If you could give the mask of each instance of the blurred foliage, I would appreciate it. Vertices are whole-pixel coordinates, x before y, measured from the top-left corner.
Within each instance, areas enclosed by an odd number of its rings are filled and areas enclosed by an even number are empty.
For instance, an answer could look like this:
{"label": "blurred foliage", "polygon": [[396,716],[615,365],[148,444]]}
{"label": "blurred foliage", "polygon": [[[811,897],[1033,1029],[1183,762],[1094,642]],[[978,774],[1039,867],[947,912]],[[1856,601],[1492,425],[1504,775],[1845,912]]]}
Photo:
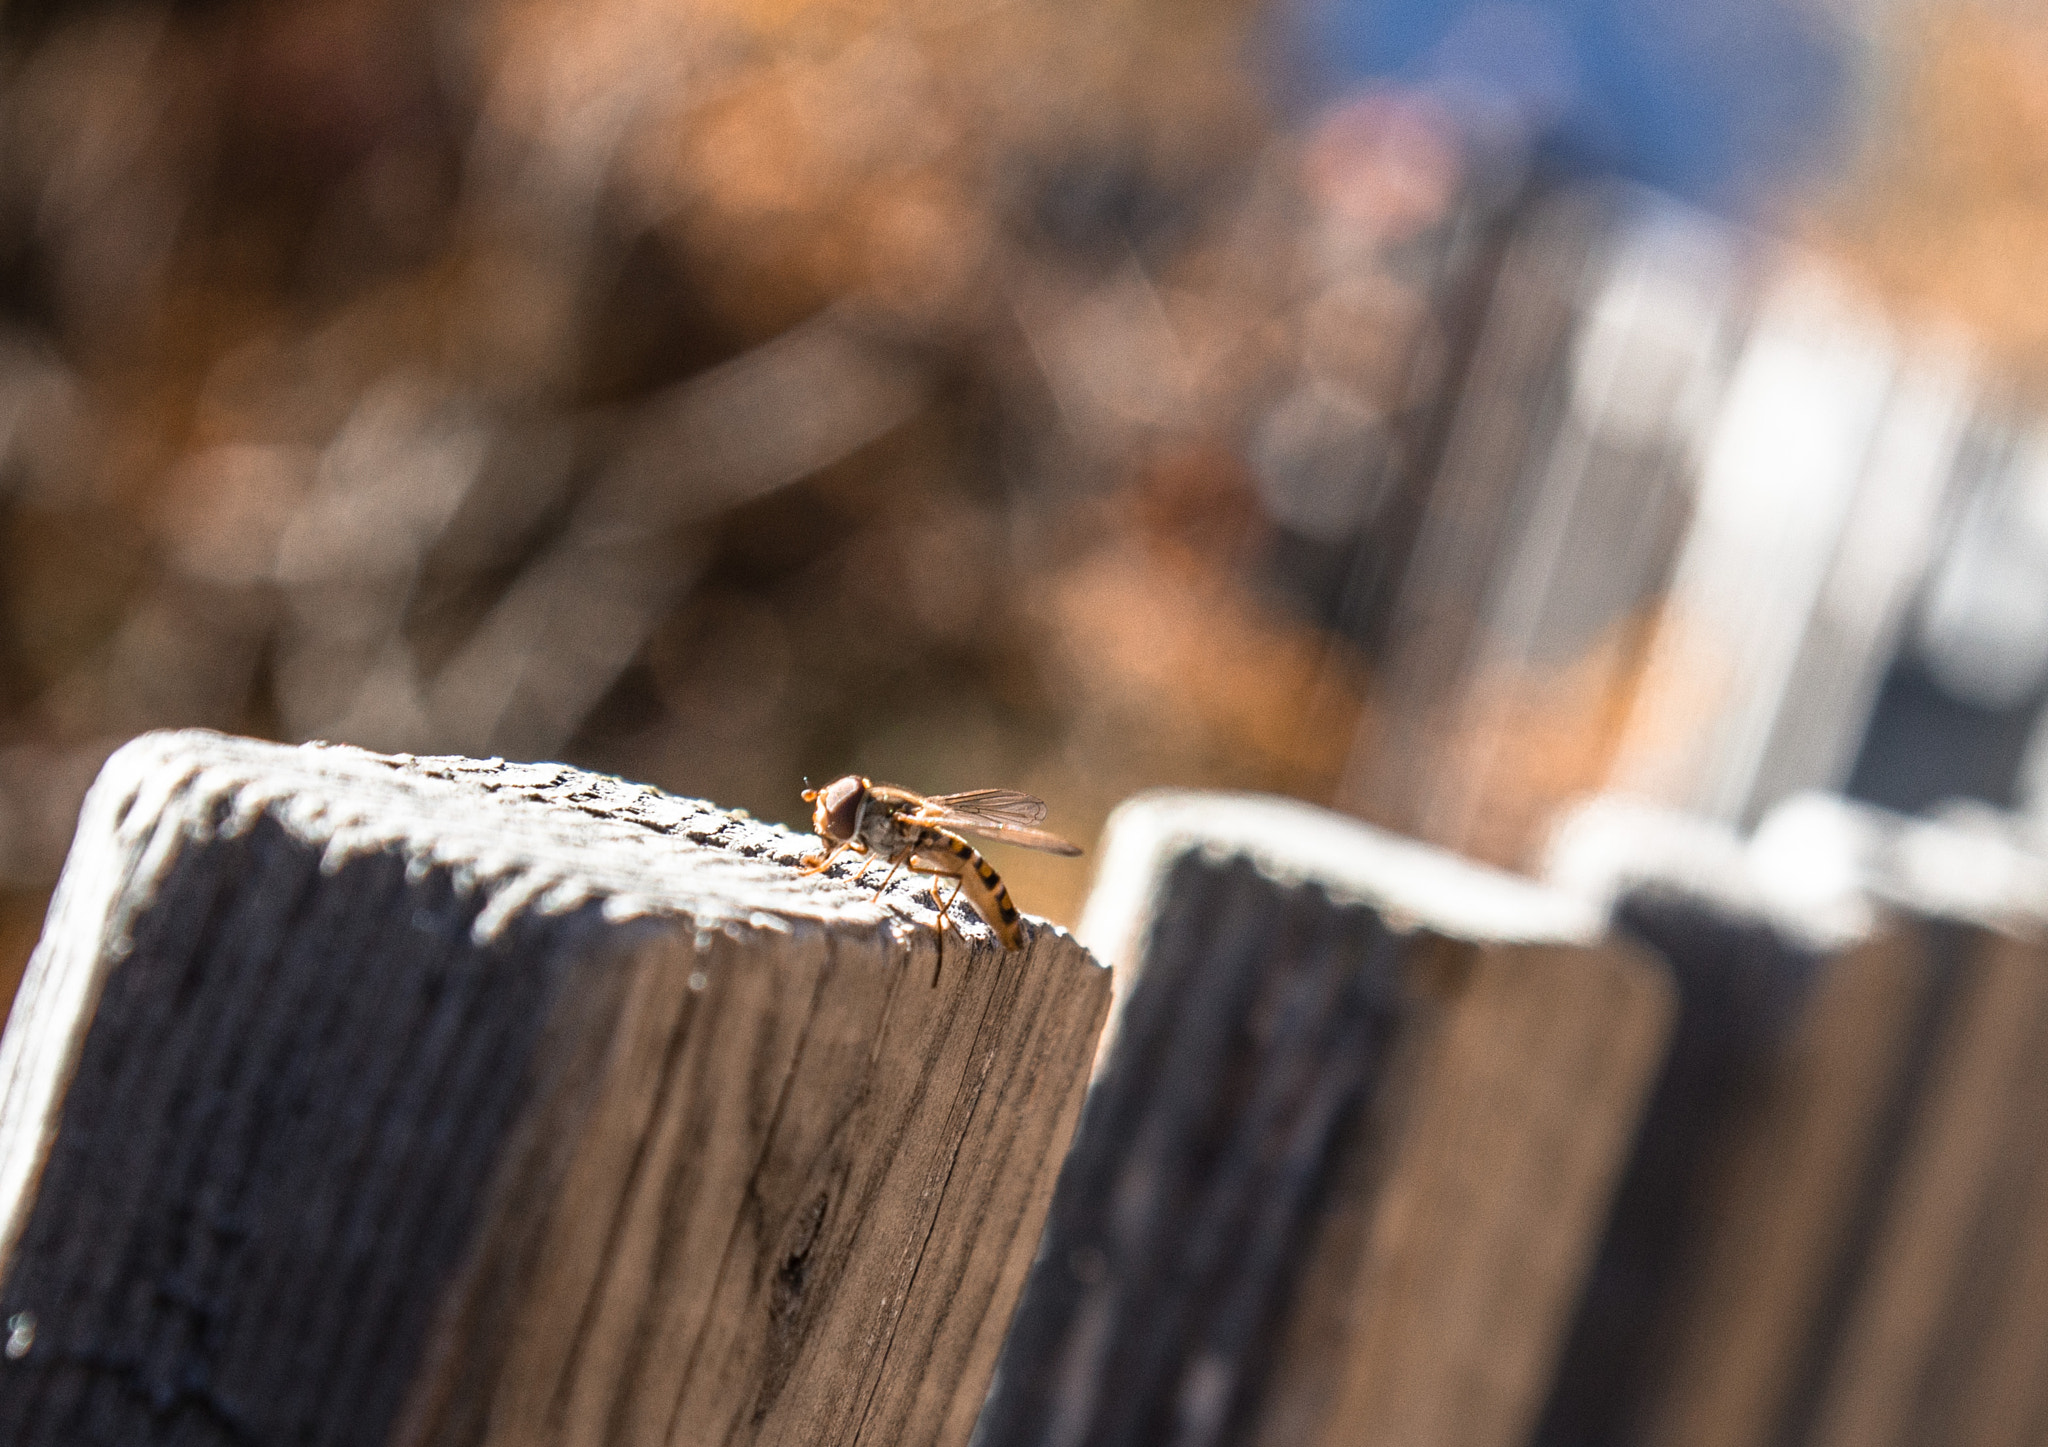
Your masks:
{"label": "blurred foliage", "polygon": [[[1277,126],[1260,96],[1257,14],[1241,1],[479,0],[422,7],[371,0],[43,3],[6,10],[0,92],[0,884],[34,892],[54,879],[81,793],[108,749],[144,728],[191,725],[404,750],[563,757],[795,822],[801,781],[856,769],[930,791],[1003,783],[1045,794],[1055,826],[1086,840],[1119,797],[1157,781],[1329,794],[1362,704],[1361,664],[1318,621],[1342,613],[1354,543],[1392,503],[1447,353],[1438,313],[1471,186],[1449,126],[1420,102],[1367,96],[1296,136]],[[1026,908],[1067,917],[1085,889],[1085,867],[1005,857]]]}

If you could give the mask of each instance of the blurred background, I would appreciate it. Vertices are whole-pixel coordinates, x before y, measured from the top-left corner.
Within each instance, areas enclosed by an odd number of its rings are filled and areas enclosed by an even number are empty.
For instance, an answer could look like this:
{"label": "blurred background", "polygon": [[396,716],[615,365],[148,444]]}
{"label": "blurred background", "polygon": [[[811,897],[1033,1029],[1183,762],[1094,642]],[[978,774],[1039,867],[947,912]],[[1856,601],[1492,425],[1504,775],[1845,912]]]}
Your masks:
{"label": "blurred background", "polygon": [[[13,0],[0,19],[0,959],[19,970],[96,767],[127,736],[182,724],[396,750],[567,759],[801,825],[800,786],[854,769],[931,792],[1004,784],[1045,795],[1054,826],[1086,843],[1116,800],[1154,783],[1267,789],[1338,807],[1510,867],[1531,867],[1562,805],[1613,788],[1744,826],[1793,791],[1828,786],[1909,811],[1960,799],[2048,811],[2048,429],[2048,26],[2028,6],[1871,0],[1268,0]],[[1087,869],[998,850],[1025,909],[1071,920]]]}

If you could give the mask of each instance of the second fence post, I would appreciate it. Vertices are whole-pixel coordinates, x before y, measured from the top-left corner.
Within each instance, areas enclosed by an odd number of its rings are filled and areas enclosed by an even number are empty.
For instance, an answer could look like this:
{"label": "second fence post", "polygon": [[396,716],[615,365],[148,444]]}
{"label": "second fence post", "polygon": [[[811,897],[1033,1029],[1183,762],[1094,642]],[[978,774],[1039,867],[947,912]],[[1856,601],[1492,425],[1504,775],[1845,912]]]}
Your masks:
{"label": "second fence post", "polygon": [[1672,996],[1661,967],[1628,946],[1605,943],[1594,911],[1562,895],[1295,803],[1235,796],[1168,793],[1128,803],[1114,818],[1082,934],[1115,963],[1119,997],[1105,1050],[977,1436],[980,1445],[1427,1442],[1443,1447],[1515,1447],[1534,1415],[1665,1036]]}

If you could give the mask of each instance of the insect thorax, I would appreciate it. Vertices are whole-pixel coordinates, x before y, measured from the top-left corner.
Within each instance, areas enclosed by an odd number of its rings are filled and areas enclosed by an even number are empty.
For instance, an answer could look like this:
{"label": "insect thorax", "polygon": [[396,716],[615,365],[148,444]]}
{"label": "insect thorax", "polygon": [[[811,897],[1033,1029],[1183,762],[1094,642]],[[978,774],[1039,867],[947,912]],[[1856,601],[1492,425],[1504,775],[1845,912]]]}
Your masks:
{"label": "insect thorax", "polygon": [[860,842],[876,855],[885,858],[893,858],[914,845],[921,831],[918,826],[904,822],[896,811],[876,800],[871,802],[862,819],[859,830]]}

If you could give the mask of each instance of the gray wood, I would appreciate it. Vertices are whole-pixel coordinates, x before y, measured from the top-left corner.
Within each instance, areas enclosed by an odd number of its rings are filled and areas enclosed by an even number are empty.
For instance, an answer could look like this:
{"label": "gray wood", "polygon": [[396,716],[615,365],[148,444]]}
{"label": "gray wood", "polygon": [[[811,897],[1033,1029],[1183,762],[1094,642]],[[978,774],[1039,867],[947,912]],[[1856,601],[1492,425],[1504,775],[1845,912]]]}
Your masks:
{"label": "gray wood", "polygon": [[1761,1066],[1707,1161],[1686,1251],[1671,1271],[1654,1334],[1666,1338],[1667,1355],[1633,1382],[1616,1369],[1616,1389],[1645,1389],[1632,1432],[1593,1439],[1668,1447],[2020,1446],[2048,1430],[2048,1279],[2040,1239],[2048,1214],[2048,1155],[2039,1126],[2048,1112],[2048,1080],[2039,1068],[2048,1044],[2048,954],[2039,941],[1956,920],[1887,913],[1870,939],[1827,959],[1792,1029]]}
{"label": "gray wood", "polygon": [[1927,1067],[1899,1126],[1896,1164],[1870,1216],[1869,1251],[1855,1290],[1845,1298],[1834,1347],[1817,1379],[1804,1441],[1822,1447],[1847,1442],[1944,1447],[2018,1447],[2048,1438],[2048,1272],[2041,1240],[2048,1207],[2048,1074],[2048,859],[2023,823],[1988,812],[1934,823],[1840,805],[1828,827],[1850,846],[1866,888],[1909,923],[1943,984],[1942,1007],[1925,1025]]}
{"label": "gray wood", "polygon": [[1619,895],[1616,926],[1664,955],[1680,988],[1677,1024],[1536,1447],[2021,1447],[2048,1434],[2048,1141],[2040,1127],[2048,1112],[2048,950],[2042,936],[2048,865],[1988,835],[1808,798],[1745,844],[1682,817],[1612,805],[1580,815],[1555,863],[1597,892]]}
{"label": "gray wood", "polygon": [[1116,1017],[977,1436],[982,1447],[1045,1444],[1426,1442],[1450,1447],[1513,1447],[1528,1430],[1665,1034],[1670,988],[1654,961],[1601,939],[1595,912],[1563,896],[1301,805],[1237,795],[1148,795],[1114,816],[1082,933],[1118,970]]}
{"label": "gray wood", "polygon": [[2048,1209],[2048,1145],[2041,1128],[2048,1108],[2048,953],[2040,940],[1971,928],[1950,932],[1938,964],[1953,975],[1952,1000],[1936,1027],[1931,1064],[1912,1108],[1872,1237],[1868,1260],[1842,1321],[1805,1441],[1815,1447],[1918,1447],[1990,1447],[2038,1442],[2048,1427],[2048,1297],[2042,1293],[2038,1232]]}
{"label": "gray wood", "polygon": [[958,910],[943,936],[919,886],[899,883],[881,901],[833,877],[798,877],[807,836],[569,767],[277,746],[192,732],[143,737],[114,756],[95,788],[0,1054],[0,1315],[14,1325],[0,1369],[0,1438],[9,1441],[527,1443],[962,1442],[972,1424],[1073,1127],[1109,995],[1107,973],[1065,932],[1034,922],[1014,953]]}
{"label": "gray wood", "polygon": [[1929,1007],[1932,971],[1922,939],[1911,929],[1887,928],[1823,959],[1784,1033],[1738,1084],[1745,1099],[1700,1168],[1701,1186],[1656,1319],[1637,1328],[1669,1353],[1651,1381],[1615,1370],[1615,1385],[1642,1391],[1641,1440],[1677,1447],[1760,1447],[1775,1442],[1825,1341],[1856,1221],[1887,1169],[1889,1116],[1908,1080],[1916,1030]]}

